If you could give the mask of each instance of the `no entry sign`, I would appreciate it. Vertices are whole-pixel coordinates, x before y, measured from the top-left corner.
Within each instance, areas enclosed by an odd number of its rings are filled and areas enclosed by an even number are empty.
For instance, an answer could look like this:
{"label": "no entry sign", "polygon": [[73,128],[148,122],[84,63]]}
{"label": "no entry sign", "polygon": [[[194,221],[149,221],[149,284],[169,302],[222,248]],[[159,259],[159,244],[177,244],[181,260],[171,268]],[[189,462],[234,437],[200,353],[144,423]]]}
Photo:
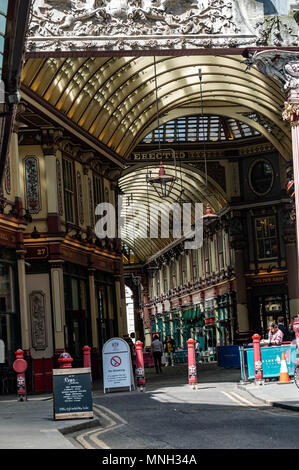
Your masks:
{"label": "no entry sign", "polygon": [[135,387],[132,369],[130,348],[127,342],[120,338],[112,338],[104,344],[102,353],[103,361],[104,394],[107,390],[119,388],[129,388],[130,390]]}

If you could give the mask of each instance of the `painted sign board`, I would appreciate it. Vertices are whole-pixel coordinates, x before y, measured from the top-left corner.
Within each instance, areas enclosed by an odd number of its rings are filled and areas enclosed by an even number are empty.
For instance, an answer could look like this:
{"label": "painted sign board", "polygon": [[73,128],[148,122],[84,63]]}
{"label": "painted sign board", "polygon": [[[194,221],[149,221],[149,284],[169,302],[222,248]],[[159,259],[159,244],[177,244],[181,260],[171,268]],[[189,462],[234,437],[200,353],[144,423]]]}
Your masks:
{"label": "painted sign board", "polygon": [[53,404],[54,418],[55,420],[64,419],[89,418],[93,418],[92,394],[91,389],[91,368],[71,368],[69,369],[53,369]]}
{"label": "painted sign board", "polygon": [[119,388],[129,388],[130,390],[135,389],[131,358],[130,348],[127,342],[120,338],[112,338],[105,343],[102,350],[103,364],[104,391]]}
{"label": "painted sign board", "polygon": [[[261,354],[263,374],[263,378],[280,377],[281,360],[282,352],[286,353],[285,354],[287,367],[289,376],[293,376],[294,372],[296,357],[296,347],[296,344],[286,345],[266,347],[261,347]],[[254,359],[253,348],[246,350],[247,361],[248,371],[248,379],[254,379]]]}

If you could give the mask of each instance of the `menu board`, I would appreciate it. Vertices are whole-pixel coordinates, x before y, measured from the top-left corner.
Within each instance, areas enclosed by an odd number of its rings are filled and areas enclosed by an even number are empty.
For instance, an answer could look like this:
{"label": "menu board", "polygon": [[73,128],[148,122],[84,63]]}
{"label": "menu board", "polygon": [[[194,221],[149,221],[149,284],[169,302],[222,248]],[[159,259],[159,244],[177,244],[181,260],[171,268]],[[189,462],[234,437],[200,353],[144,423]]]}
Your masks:
{"label": "menu board", "polygon": [[54,418],[55,420],[64,419],[89,418],[93,418],[92,394],[91,389],[91,372],[90,368],[78,368],[74,369],[71,368],[67,369],[53,369],[53,404]]}

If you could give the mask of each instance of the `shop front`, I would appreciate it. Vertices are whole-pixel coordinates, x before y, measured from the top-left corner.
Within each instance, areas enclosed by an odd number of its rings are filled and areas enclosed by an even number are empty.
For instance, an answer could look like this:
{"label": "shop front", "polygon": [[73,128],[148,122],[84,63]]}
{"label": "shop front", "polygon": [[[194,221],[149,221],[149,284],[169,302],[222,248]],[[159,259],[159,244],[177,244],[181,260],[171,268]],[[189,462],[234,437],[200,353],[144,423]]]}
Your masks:
{"label": "shop front", "polygon": [[82,348],[86,345],[91,344],[91,328],[88,287],[88,277],[85,269],[79,266],[67,263],[64,267],[64,294],[65,302],[66,324],[65,340],[66,348],[72,357],[73,359],[73,367],[83,367],[83,359]]}
{"label": "shop front", "polygon": [[286,275],[261,276],[250,279],[250,289],[249,289],[252,308],[251,316],[252,320],[252,331],[261,335],[261,337],[266,339],[268,335],[268,326],[271,321],[277,322],[279,316],[283,317],[285,321],[285,324],[288,328],[291,320],[290,317],[287,280]]}
{"label": "shop front", "polygon": [[20,346],[20,324],[18,292],[17,271],[16,258],[15,251],[7,248],[0,247],[0,337],[3,341],[5,346],[5,362],[7,366],[11,366],[15,359],[15,352]]}

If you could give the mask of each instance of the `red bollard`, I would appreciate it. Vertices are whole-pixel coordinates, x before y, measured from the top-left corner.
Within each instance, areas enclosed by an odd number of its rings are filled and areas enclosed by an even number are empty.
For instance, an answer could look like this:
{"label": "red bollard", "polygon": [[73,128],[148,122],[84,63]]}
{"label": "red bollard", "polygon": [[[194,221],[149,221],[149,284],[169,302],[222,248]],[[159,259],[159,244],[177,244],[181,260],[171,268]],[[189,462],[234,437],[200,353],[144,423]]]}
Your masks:
{"label": "red bollard", "polygon": [[89,368],[91,368],[91,353],[90,355],[91,348],[89,346],[85,346],[82,348],[83,352],[83,361],[84,367]]}
{"label": "red bollard", "polygon": [[15,352],[16,356],[16,359],[13,364],[13,368],[14,370],[17,374],[17,391],[20,402],[24,400],[24,397],[27,401],[27,394],[26,385],[25,372],[27,369],[28,365],[26,360],[24,360],[24,354],[23,350],[19,349]]}
{"label": "red bollard", "polygon": [[195,353],[195,346],[194,346],[196,342],[195,340],[190,338],[187,342],[188,348],[188,373],[189,385],[191,385],[194,389],[197,384],[197,371]]}
{"label": "red bollard", "polygon": [[257,334],[256,334],[252,336],[253,343],[254,361],[254,367],[255,383],[257,383],[261,384],[263,381],[263,373],[261,355],[261,351],[260,342],[261,336]]}
{"label": "red bollard", "polygon": [[[89,346],[85,346],[82,348],[83,352],[83,367],[86,368],[90,368],[91,370],[91,352],[90,354],[91,349]],[[92,387],[92,373],[91,375],[91,389]]]}
{"label": "red bollard", "polygon": [[61,353],[59,358],[58,361],[60,365],[60,368],[64,369],[67,368],[72,368],[73,357],[72,359],[70,355],[70,354],[66,352],[62,352],[64,353]]}
{"label": "red bollard", "polygon": [[144,366],[143,348],[143,344],[140,340],[135,343],[136,353],[136,367],[135,372],[137,383],[137,388],[141,391],[142,391],[146,384]]}

